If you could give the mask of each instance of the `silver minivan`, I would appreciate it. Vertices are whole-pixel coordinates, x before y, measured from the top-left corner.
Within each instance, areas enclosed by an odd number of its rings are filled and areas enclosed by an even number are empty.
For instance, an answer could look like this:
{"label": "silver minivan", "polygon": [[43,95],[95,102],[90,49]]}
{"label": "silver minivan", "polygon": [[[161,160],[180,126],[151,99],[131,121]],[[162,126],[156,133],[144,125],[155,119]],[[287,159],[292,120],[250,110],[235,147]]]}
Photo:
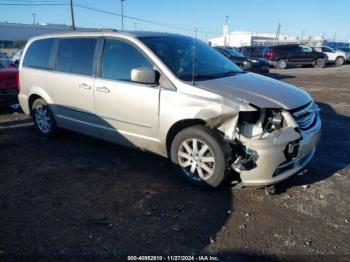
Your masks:
{"label": "silver minivan", "polygon": [[104,31],[106,32],[76,32],[35,37],[28,41],[19,66],[20,104],[25,113],[32,116],[37,129],[46,136],[53,136],[61,127],[130,147],[134,147],[170,158],[180,175],[195,185],[217,187],[228,175],[241,186],[260,186],[274,184],[295,174],[307,164],[313,156],[320,137],[321,124],[318,107],[308,93],[294,86],[253,73],[246,73],[221,54],[203,42],[186,36],[165,33]]}

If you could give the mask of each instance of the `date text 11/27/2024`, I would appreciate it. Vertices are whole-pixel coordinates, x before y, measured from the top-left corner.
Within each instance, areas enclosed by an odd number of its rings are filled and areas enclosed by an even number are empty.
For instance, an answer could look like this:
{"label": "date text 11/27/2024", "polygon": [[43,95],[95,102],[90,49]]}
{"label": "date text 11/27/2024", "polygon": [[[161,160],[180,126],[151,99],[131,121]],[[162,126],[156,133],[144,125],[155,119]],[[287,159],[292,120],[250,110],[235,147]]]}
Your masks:
{"label": "date text 11/27/2024", "polygon": [[220,261],[220,259],[216,256],[200,255],[198,256],[129,256],[127,257],[128,261]]}

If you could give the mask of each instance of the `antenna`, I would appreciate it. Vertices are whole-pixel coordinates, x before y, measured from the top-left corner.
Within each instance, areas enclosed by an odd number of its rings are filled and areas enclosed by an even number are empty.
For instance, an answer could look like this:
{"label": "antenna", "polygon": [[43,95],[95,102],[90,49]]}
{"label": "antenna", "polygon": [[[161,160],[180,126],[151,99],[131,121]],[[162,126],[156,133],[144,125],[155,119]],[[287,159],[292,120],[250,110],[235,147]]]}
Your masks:
{"label": "antenna", "polygon": [[192,83],[193,87],[195,84],[195,80],[194,82],[195,76],[195,39],[196,37],[197,39],[197,28],[195,28],[195,38],[194,38],[193,37],[192,50]]}
{"label": "antenna", "polygon": [[195,27],[196,23],[195,1],[196,0],[192,1],[193,5],[193,10],[194,16],[193,14],[194,19],[193,21],[194,37],[192,41],[192,86],[196,85],[195,84],[195,39],[197,39],[197,30],[198,32],[196,25]]}

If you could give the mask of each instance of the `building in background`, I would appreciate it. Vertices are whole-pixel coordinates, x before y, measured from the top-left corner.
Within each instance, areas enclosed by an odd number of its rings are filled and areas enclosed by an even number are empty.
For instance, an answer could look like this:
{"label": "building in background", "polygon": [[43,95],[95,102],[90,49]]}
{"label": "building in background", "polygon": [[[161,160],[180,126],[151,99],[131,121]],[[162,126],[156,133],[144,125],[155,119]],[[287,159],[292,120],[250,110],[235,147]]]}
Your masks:
{"label": "building in background", "polygon": [[[9,56],[11,56],[19,50],[23,48],[25,44],[31,37],[44,34],[53,33],[67,32],[72,30],[70,26],[65,25],[53,24],[32,24],[10,23],[4,23],[0,22],[0,52],[4,52]],[[82,28],[78,28],[78,30],[95,30],[97,29]]]}
{"label": "building in background", "polygon": [[209,39],[207,42],[213,46],[227,46],[231,47],[254,46],[267,46],[279,44],[290,44],[295,43],[315,46],[322,45],[326,40],[321,37],[317,36],[313,37],[309,36],[304,36],[302,37],[285,35],[277,33],[251,32],[241,31],[237,31],[229,32],[229,29],[227,25],[224,25],[223,30],[223,35],[218,37]]}

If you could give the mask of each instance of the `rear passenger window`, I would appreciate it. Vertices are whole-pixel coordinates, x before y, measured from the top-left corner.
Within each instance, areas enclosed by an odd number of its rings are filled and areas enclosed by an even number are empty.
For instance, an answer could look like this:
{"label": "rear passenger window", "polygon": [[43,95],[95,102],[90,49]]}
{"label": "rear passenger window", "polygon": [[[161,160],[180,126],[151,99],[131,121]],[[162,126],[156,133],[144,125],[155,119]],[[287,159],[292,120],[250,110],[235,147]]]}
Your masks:
{"label": "rear passenger window", "polygon": [[56,70],[62,72],[91,76],[93,71],[93,61],[95,48],[97,40],[96,38],[69,38],[65,39],[60,39],[59,41],[57,53]]}
{"label": "rear passenger window", "polygon": [[114,80],[127,81],[131,81],[131,72],[133,68],[142,67],[149,67],[153,68],[153,66],[145,56],[134,46],[123,41],[115,40],[106,40],[105,42],[102,61],[101,76],[103,78]]}
{"label": "rear passenger window", "polygon": [[50,65],[50,57],[54,39],[45,39],[41,40],[38,40],[33,42],[29,47],[25,55],[23,63],[23,66],[28,67],[38,68],[45,69],[52,69]]}

